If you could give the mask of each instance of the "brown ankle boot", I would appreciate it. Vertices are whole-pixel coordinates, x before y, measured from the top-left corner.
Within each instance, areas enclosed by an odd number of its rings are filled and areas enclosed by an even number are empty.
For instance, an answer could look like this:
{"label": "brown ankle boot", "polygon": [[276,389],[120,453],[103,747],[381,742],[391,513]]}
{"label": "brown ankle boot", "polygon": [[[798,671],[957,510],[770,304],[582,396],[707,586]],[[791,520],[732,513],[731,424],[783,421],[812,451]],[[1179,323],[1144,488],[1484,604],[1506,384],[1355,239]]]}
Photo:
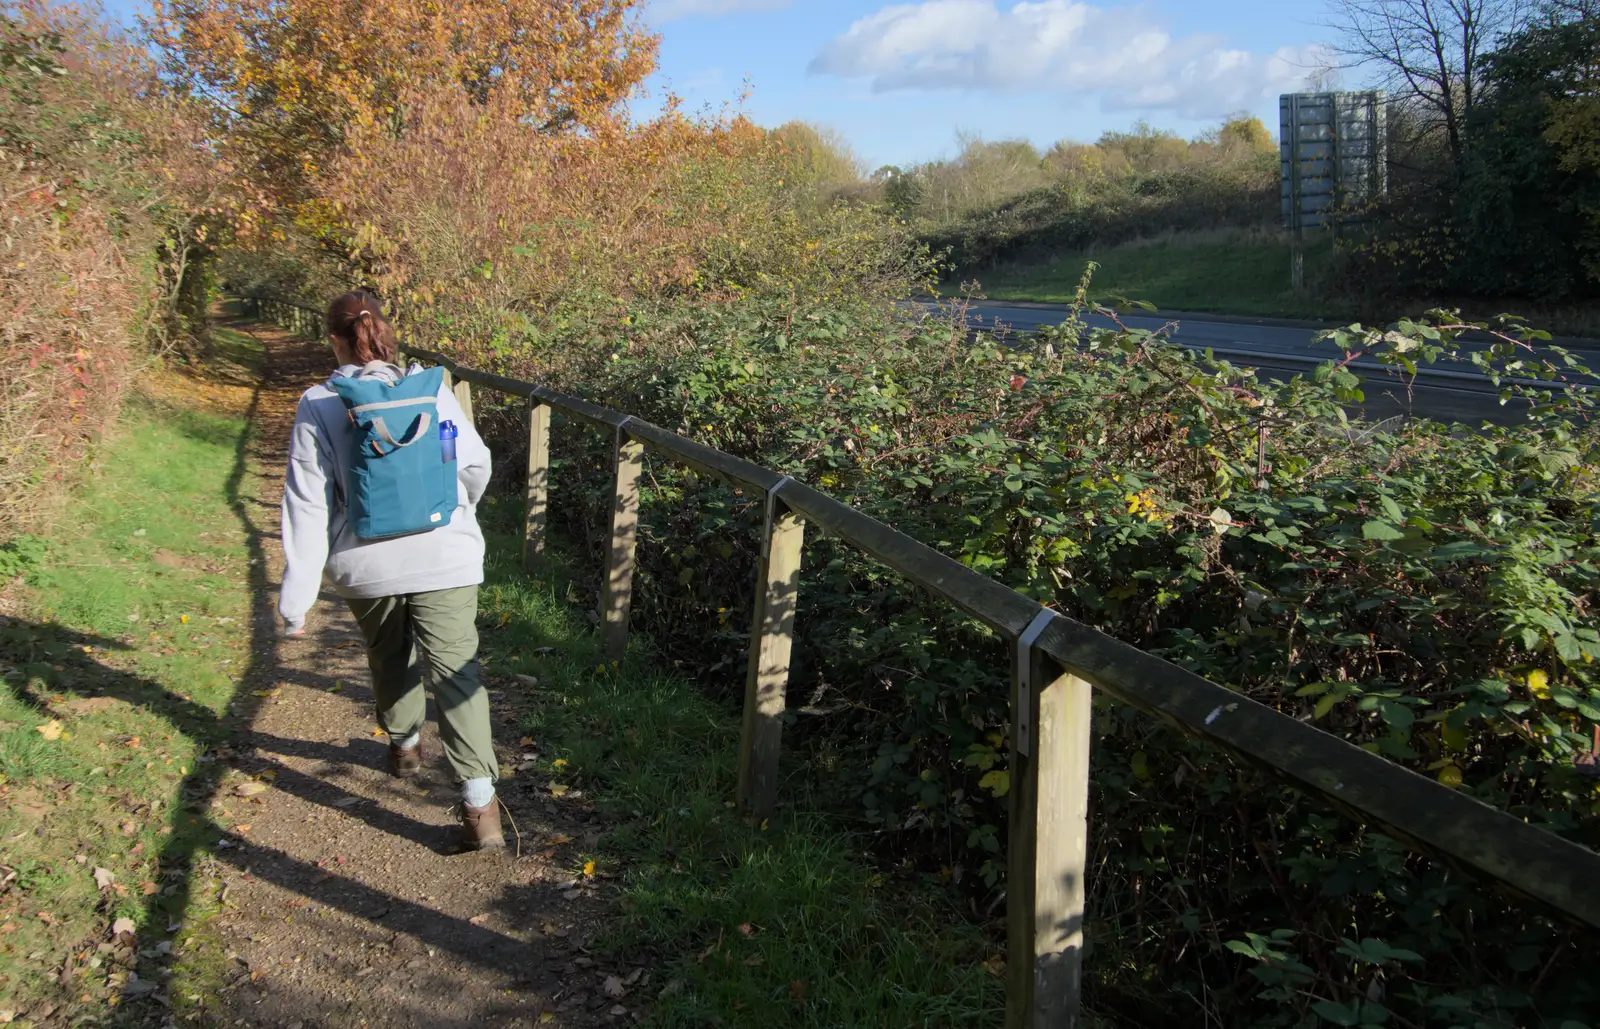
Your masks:
{"label": "brown ankle boot", "polygon": [[480,808],[461,803],[462,827],[460,846],[462,851],[475,851],[502,848],[506,846],[502,831],[499,813],[499,802],[497,797],[490,804]]}
{"label": "brown ankle boot", "polygon": [[420,738],[416,746],[409,748],[404,748],[391,743],[389,750],[391,770],[395,776],[403,778],[411,776],[421,769],[423,762],[423,754]]}

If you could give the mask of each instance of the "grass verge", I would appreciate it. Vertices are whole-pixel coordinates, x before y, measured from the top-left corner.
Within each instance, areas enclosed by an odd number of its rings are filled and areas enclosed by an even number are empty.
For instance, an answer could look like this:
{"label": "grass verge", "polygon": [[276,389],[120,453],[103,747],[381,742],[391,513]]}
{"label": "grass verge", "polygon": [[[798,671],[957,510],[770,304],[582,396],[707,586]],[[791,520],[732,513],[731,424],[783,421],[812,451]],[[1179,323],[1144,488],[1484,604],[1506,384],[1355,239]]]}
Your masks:
{"label": "grass verge", "polygon": [[734,811],[739,718],[657,664],[641,640],[620,668],[603,666],[589,626],[574,617],[566,570],[554,563],[540,578],[525,577],[516,559],[521,538],[508,530],[521,514],[517,499],[493,498],[481,514],[491,533],[489,579],[482,593],[485,662],[499,672],[533,675],[540,679],[524,729],[542,751],[540,773],[591,796],[611,826],[593,857],[596,875],[612,877],[617,887],[618,922],[599,944],[614,954],[651,954],[658,968],[647,1024],[655,1026],[953,1027],[997,1025],[1004,1003],[995,942],[961,913],[949,893],[933,885],[888,877],[865,852],[864,840],[796,774],[784,779],[792,801],[768,822],[754,824]]}
{"label": "grass verge", "polygon": [[[1117,298],[1148,301],[1162,310],[1335,321],[1373,320],[1373,312],[1362,313],[1357,303],[1328,300],[1318,295],[1316,284],[1334,257],[1330,239],[1311,241],[1305,257],[1307,292],[1298,294],[1289,287],[1290,248],[1281,234],[1205,233],[1134,242],[1119,246],[1061,253],[1047,262],[1013,265],[958,277],[979,280],[981,294],[994,300],[1070,303],[1088,262],[1099,264],[1089,295],[1093,302],[1108,303]],[[1426,298],[1398,304],[1388,312],[1379,312],[1376,320],[1383,321],[1441,306],[1460,309],[1468,318],[1489,319],[1506,312],[1520,314],[1533,324],[1559,334],[1582,339],[1600,339],[1600,309],[1593,305],[1547,305],[1524,301],[1471,298]],[[945,291],[952,295],[960,293],[960,281],[951,281]]]}
{"label": "grass verge", "polygon": [[216,838],[209,819],[185,806],[187,786],[228,729],[227,709],[248,660],[250,609],[246,538],[232,501],[244,490],[243,449],[249,428],[244,415],[260,356],[249,337],[225,333],[219,357],[202,381],[163,371],[151,376],[127,406],[118,432],[95,455],[93,469],[48,537],[16,540],[0,557],[10,585],[0,584],[5,614],[0,619],[0,1019],[15,1026],[69,1025],[92,1013],[99,1024],[154,1025],[170,1017],[155,997],[182,1011],[186,997],[210,982],[220,958],[207,944],[204,858],[178,861]]}
{"label": "grass verge", "polygon": [[[1060,254],[1048,263],[1012,266],[966,277],[979,279],[983,293],[991,299],[1070,303],[1086,266],[1090,260],[1101,265],[1092,282],[1091,299],[1103,303],[1117,297],[1148,301],[1165,310],[1226,313],[1262,317],[1341,318],[1352,313],[1318,299],[1314,295],[1294,293],[1290,283],[1290,250],[1287,241],[1277,236],[1241,235],[1158,240]],[[1331,247],[1324,242],[1307,248],[1306,279],[1313,282],[1331,255]]]}

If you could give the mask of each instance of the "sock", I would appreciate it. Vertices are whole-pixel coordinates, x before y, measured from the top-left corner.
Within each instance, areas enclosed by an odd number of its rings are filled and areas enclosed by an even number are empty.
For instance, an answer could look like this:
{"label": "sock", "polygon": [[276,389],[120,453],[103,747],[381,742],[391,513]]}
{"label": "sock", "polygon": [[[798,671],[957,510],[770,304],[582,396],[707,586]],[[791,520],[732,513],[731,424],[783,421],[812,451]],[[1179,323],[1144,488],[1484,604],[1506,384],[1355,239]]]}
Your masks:
{"label": "sock", "polygon": [[482,808],[487,806],[495,799],[495,791],[493,781],[489,777],[466,779],[462,784],[462,797],[465,804],[474,808]]}
{"label": "sock", "polygon": [[420,741],[420,730],[402,738],[398,738],[391,734],[391,741],[392,745],[405,749],[411,749],[419,745]]}

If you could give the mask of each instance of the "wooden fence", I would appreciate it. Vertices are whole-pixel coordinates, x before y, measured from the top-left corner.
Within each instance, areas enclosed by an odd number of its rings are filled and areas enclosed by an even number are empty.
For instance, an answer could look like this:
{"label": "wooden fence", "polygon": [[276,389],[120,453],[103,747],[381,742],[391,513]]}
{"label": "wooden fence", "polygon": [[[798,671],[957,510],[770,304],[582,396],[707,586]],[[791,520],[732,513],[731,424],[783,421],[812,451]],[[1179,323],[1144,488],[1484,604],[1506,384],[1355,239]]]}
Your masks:
{"label": "wooden fence", "polygon": [[[1007,1029],[1064,1029],[1078,1024],[1083,935],[1092,692],[1097,690],[1271,772],[1274,776],[1427,855],[1488,880],[1578,925],[1600,927],[1600,854],[1549,833],[1047,608],[788,476],[692,441],[648,422],[536,384],[461,366],[446,355],[408,348],[408,357],[444,366],[470,419],[472,385],[527,399],[529,438],[523,563],[535,567],[544,548],[552,410],[602,432],[612,441],[614,497],[599,613],[606,654],[620,659],[626,646],[637,540],[639,480],[646,450],[765,497],[765,520],[751,633],[739,768],[738,802],[751,814],[766,815],[776,803],[781,730],[805,528],[835,535],[995,630],[1012,645],[1012,672],[1008,866]],[[319,335],[317,312],[276,299],[246,297],[259,313]]]}

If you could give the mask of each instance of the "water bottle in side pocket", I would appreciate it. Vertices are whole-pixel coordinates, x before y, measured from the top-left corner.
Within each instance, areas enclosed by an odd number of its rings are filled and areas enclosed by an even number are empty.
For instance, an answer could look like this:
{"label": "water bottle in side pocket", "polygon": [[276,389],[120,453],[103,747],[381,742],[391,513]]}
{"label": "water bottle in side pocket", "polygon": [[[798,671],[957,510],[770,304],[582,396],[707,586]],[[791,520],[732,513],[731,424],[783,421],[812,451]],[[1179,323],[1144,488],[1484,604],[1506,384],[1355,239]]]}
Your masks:
{"label": "water bottle in side pocket", "polygon": [[443,463],[454,463],[456,459],[456,441],[458,433],[457,428],[452,421],[444,420],[439,424],[439,436],[442,459]]}

